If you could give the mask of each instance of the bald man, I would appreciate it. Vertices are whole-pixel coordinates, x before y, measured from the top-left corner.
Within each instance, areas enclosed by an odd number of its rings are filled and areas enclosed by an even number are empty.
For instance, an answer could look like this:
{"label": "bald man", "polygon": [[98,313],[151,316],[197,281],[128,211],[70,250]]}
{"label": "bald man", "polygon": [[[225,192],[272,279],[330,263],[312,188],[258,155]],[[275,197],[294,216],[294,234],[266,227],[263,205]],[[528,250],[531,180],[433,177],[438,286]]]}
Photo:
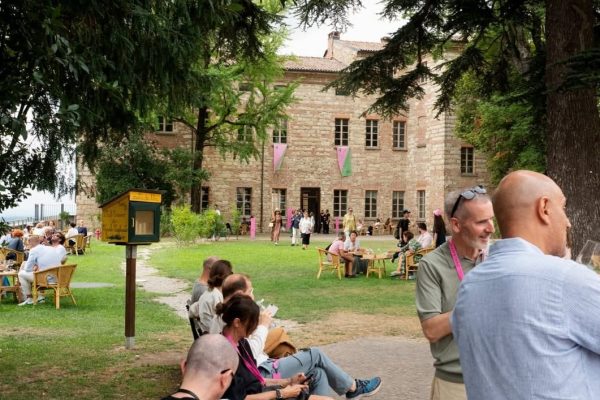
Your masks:
{"label": "bald man", "polygon": [[453,339],[449,316],[454,308],[458,288],[463,277],[482,261],[491,235],[494,231],[493,219],[494,215],[491,201],[483,187],[476,186],[465,190],[449,193],[445,201],[445,209],[451,228],[452,238],[421,259],[417,272],[416,297],[416,306],[424,335],[429,340],[431,352],[434,359],[435,374],[432,383],[430,400],[465,400],[466,396],[458,348]]}
{"label": "bald man", "polygon": [[195,341],[189,351],[185,363],[182,367],[183,373],[183,380],[178,391],[167,397],[162,400],[183,399],[190,399],[215,400],[220,399],[229,386],[238,368],[239,358],[235,350],[224,336],[215,334],[206,334]]}
{"label": "bald man", "polygon": [[517,171],[508,175],[501,181],[493,199],[494,210],[503,239],[492,245],[488,258],[465,278],[460,288],[456,307],[452,318],[454,335],[459,345],[468,398],[492,400],[569,399],[600,399],[600,287],[600,277],[586,267],[562,258],[566,250],[567,233],[570,223],[565,213],[566,200],[560,188],[549,177],[530,171]]}

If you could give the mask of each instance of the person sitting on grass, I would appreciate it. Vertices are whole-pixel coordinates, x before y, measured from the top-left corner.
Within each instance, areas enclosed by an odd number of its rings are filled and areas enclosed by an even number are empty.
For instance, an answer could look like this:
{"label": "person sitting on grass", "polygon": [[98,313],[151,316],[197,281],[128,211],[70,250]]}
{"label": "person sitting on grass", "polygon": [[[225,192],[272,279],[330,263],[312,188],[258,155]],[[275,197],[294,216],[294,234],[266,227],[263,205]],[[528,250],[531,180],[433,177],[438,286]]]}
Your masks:
{"label": "person sitting on grass", "polygon": [[209,290],[202,295],[197,302],[193,303],[190,307],[190,314],[199,320],[199,325],[202,333],[205,333],[209,331],[212,320],[216,312],[216,306],[223,301],[223,296],[221,290],[222,283],[226,277],[232,274],[232,267],[230,262],[226,260],[217,260],[211,267],[208,282]]}
{"label": "person sitting on grass", "polygon": [[[240,360],[240,364],[233,383],[223,396],[231,400],[263,400],[294,398],[308,390],[310,400],[332,400],[329,396],[332,389],[339,395],[345,395],[347,399],[356,399],[373,395],[381,389],[381,379],[377,377],[367,380],[355,380],[335,364],[317,348],[303,350],[291,356],[278,359],[268,359],[258,365],[246,338],[255,330],[259,323],[259,306],[248,296],[236,294],[229,301],[218,306],[217,311],[225,323],[223,334],[238,353]],[[268,388],[273,385],[278,385],[275,389]]]}
{"label": "person sitting on grass", "polygon": [[162,400],[184,399],[207,400],[216,400],[221,399],[223,394],[230,385],[238,368],[239,362],[236,352],[222,335],[212,335],[208,334],[197,339],[191,346],[186,359],[181,366],[183,377],[179,390],[171,395],[163,398]]}
{"label": "person sitting on grass", "polygon": [[[400,261],[398,266],[396,270],[391,273],[391,277],[399,276],[403,275],[405,270],[406,262],[407,255],[413,254],[422,248],[421,244],[414,236],[411,231],[404,231],[403,234],[403,240],[407,242],[407,244],[398,250],[400,251],[393,256],[392,261],[396,258],[399,253],[400,257]],[[417,262],[420,260],[421,256],[416,255],[414,261]]]}
{"label": "person sitting on grass", "polygon": [[194,283],[191,296],[190,305],[198,301],[204,292],[208,291],[208,278],[209,280],[211,266],[217,261],[220,260],[215,256],[210,256],[204,260],[201,274],[197,280]]}

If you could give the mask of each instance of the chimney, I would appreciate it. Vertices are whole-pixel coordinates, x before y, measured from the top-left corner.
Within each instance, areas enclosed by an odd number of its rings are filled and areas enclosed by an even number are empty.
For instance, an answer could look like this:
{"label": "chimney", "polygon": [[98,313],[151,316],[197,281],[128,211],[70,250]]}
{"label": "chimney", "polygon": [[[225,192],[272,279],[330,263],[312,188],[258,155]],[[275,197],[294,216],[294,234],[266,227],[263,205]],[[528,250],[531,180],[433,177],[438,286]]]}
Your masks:
{"label": "chimney", "polygon": [[328,48],[325,54],[325,58],[333,59],[333,44],[334,40],[340,40],[340,32],[338,31],[333,31],[328,34]]}

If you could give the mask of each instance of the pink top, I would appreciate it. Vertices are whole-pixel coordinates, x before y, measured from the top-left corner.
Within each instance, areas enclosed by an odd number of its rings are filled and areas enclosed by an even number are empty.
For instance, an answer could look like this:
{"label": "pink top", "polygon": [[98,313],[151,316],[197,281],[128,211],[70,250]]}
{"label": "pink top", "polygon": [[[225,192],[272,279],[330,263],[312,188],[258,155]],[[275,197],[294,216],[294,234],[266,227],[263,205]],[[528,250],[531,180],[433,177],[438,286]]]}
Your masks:
{"label": "pink top", "polygon": [[339,255],[340,253],[340,251],[339,250],[344,248],[344,243],[342,240],[338,239],[336,239],[332,244],[329,249],[329,252]]}

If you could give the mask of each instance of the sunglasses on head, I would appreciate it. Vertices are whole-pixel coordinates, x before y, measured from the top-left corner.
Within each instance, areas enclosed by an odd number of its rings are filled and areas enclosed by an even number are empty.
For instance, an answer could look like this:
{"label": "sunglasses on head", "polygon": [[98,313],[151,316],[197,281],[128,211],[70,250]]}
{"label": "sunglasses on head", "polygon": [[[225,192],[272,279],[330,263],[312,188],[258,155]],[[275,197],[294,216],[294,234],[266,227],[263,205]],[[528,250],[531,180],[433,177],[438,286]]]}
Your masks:
{"label": "sunglasses on head", "polygon": [[453,218],[455,213],[456,212],[461,199],[463,198],[467,200],[471,200],[476,197],[477,194],[487,194],[486,190],[483,186],[479,185],[477,185],[461,193],[454,204],[450,217]]}

